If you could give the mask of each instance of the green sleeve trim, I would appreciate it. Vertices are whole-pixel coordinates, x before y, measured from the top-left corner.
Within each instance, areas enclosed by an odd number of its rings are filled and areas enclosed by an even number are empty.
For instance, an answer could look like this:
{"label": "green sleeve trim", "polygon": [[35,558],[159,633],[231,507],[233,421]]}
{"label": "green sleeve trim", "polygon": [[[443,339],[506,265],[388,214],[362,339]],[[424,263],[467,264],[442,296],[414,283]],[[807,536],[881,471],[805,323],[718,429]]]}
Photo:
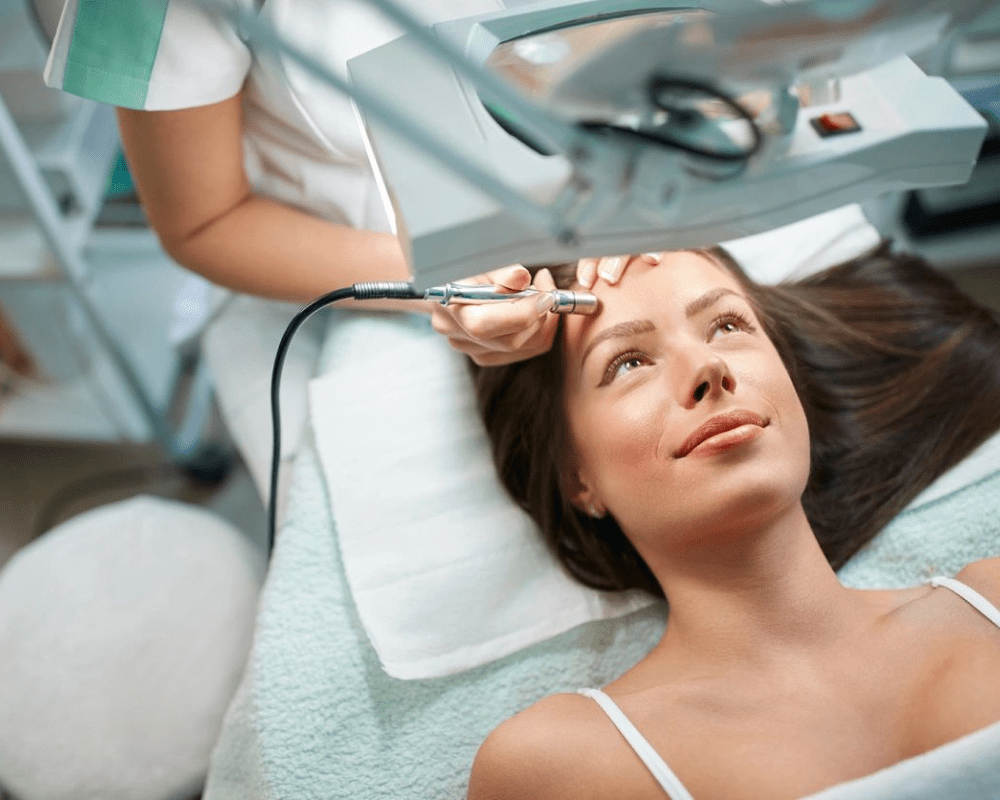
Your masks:
{"label": "green sleeve trim", "polygon": [[143,108],[164,25],[169,0],[84,0],[79,3],[63,81],[63,90],[105,103],[137,109]]}
{"label": "green sleeve trim", "polygon": [[98,68],[68,61],[63,89],[69,93],[97,101],[133,109],[143,109],[149,82],[127,76],[108,72]]}

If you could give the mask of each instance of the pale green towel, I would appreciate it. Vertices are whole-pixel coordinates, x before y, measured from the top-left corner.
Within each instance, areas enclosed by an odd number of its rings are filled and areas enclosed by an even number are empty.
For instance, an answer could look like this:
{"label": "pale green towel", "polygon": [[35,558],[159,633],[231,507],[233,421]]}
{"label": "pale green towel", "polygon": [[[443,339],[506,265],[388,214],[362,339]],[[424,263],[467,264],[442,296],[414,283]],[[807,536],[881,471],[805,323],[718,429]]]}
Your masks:
{"label": "pale green towel", "polygon": [[[398,681],[385,676],[362,630],[346,588],[318,458],[309,446],[295,463],[287,519],[281,530],[262,601],[250,666],[230,712],[212,763],[205,800],[373,798],[464,798],[469,767],[479,743],[495,725],[546,694],[605,684],[641,657],[658,639],[665,618],[659,606],[618,621],[587,624],[548,642],[468,673],[430,681]],[[902,515],[842,571],[846,583],[887,586],[915,584],[936,573],[951,574],[967,562],[998,554],[1000,537],[1000,471],[971,485]],[[857,782],[836,787],[817,796],[825,800],[884,798],[1000,797],[1000,726]]]}

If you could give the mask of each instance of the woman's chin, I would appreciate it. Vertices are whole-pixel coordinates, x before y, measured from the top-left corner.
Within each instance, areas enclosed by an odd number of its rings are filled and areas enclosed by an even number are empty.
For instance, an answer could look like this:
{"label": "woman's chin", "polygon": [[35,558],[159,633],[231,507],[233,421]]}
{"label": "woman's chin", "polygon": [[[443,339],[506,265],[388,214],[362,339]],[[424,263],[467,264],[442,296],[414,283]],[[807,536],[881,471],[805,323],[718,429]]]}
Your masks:
{"label": "woman's chin", "polygon": [[679,543],[699,539],[730,540],[734,537],[751,536],[757,531],[772,528],[784,518],[801,513],[801,499],[809,472],[776,468],[756,468],[751,464],[749,469],[731,469],[715,477],[692,481],[679,492],[676,485],[662,492],[659,502],[652,501],[648,504],[649,514],[642,514],[635,503],[629,510],[633,513],[615,515],[626,534],[635,543],[652,539],[662,541],[664,536]]}

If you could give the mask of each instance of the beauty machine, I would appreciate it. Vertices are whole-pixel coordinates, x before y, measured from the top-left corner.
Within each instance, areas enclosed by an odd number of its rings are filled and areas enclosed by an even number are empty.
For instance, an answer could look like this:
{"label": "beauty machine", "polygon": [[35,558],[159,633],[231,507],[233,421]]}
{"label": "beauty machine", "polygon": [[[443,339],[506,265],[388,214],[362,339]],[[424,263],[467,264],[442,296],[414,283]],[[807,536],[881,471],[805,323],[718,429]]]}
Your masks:
{"label": "beauty machine", "polygon": [[706,245],[769,229],[843,204],[891,191],[967,181],[986,131],[986,123],[943,78],[929,77],[907,57],[946,46],[989,10],[992,3],[885,0],[778,3],[732,0],[556,0],[423,28],[386,0],[371,0],[410,31],[407,35],[348,62],[353,91],[364,116],[372,154],[408,252],[417,289],[506,264],[563,261],[581,257]]}

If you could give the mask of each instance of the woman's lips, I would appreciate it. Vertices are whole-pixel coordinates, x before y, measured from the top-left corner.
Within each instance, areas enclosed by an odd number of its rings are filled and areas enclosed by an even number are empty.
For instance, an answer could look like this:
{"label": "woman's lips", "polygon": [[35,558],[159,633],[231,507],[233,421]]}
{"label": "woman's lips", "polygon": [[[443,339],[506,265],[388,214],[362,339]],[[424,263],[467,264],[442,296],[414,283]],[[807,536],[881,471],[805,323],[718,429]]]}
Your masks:
{"label": "woman's lips", "polygon": [[696,448],[710,440],[702,449],[706,454],[721,451],[755,438],[769,422],[759,415],[749,411],[737,410],[712,417],[700,426],[688,437],[674,455],[675,459],[685,457]]}

